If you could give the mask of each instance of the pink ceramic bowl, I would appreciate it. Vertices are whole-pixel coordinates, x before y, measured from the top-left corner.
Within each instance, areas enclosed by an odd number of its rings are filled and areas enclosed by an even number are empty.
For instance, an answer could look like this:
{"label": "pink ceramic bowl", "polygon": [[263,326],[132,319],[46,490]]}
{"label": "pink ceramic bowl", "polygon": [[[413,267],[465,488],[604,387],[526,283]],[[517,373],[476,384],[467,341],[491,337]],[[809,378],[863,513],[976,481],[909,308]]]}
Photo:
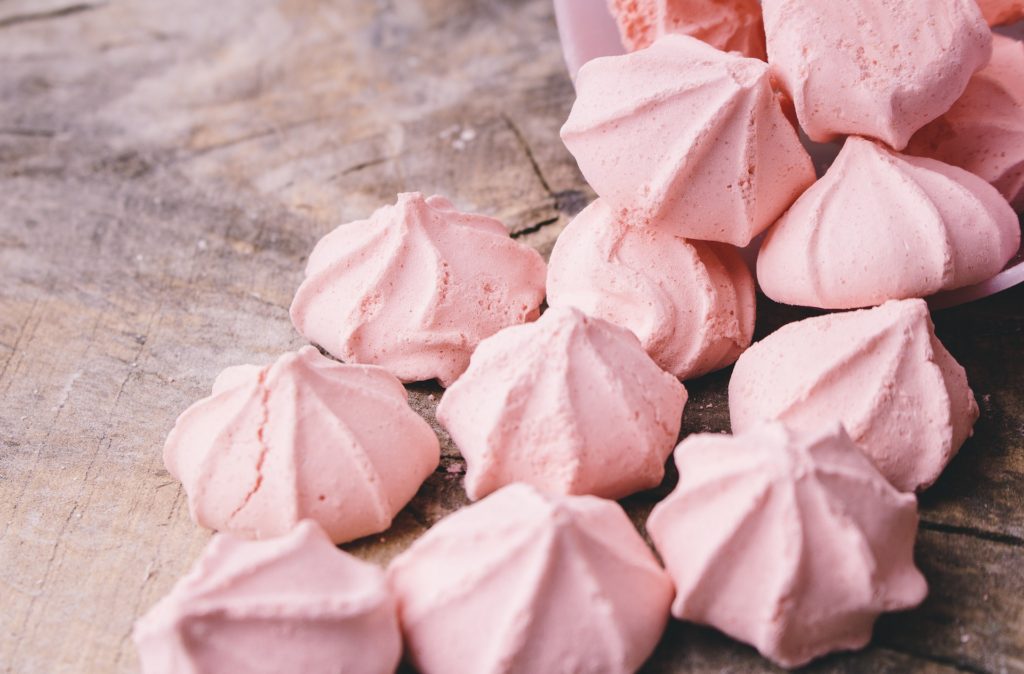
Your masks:
{"label": "pink ceramic bowl", "polygon": [[[593,58],[624,53],[624,49],[619,39],[616,24],[608,8],[607,0],[554,0],[554,6],[563,53],[570,75],[574,79],[579,67]],[[1024,244],[1021,249],[1000,273],[984,282],[971,286],[937,294],[927,299],[933,309],[944,308],[983,298],[1024,282]],[[820,175],[836,156],[839,145],[834,143],[824,144],[811,143],[804,138]],[[1024,41],[1024,21],[998,30],[1003,33]],[[751,264],[756,258],[757,249],[760,243],[760,237],[742,252]]]}

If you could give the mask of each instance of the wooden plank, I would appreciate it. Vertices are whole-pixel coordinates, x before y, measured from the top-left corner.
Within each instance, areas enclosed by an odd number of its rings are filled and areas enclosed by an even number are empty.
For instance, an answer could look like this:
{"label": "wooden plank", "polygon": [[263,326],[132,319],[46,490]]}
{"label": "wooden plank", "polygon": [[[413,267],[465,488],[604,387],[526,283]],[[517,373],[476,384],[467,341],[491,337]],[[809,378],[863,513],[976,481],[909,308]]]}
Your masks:
{"label": "wooden plank", "polygon": [[[313,242],[340,221],[363,217],[404,189],[448,194],[459,206],[498,215],[518,237],[546,253],[566,220],[593,197],[556,135],[574,96],[557,45],[548,1],[423,0],[399,3],[293,0],[50,2],[0,1],[0,527],[0,672],[132,672],[138,667],[129,636],[132,621],[170,588],[209,538],[189,520],[182,492],[162,467],[159,448],[177,413],[206,392],[219,369],[242,362],[264,362],[303,343],[291,327],[286,310]],[[874,646],[860,654],[830,657],[809,671],[1020,671],[1024,653],[1021,587],[1024,465],[1020,343],[1024,289],[936,316],[941,337],[966,367],[984,411],[977,433],[921,505],[926,524],[917,553],[934,590],[922,609],[882,620]],[[441,429],[443,463],[389,532],[346,547],[383,564],[443,515],[465,505],[462,459]],[[673,623],[646,671],[767,671],[763,659],[711,630]],[[728,430],[727,371],[691,383],[683,433]],[[760,335],[809,312],[761,302]],[[651,506],[672,487],[672,475],[660,489],[625,500],[626,509],[641,528]],[[413,406],[431,422],[441,389],[428,384],[409,387]]]}

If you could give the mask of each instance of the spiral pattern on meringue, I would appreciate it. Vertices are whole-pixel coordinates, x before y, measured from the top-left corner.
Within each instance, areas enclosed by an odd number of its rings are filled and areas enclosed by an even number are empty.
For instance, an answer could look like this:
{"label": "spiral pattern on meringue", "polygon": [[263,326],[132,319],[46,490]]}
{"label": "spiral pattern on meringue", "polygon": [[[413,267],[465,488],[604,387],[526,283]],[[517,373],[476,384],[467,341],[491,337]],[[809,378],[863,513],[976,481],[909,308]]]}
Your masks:
{"label": "spiral pattern on meringue", "polygon": [[408,406],[406,390],[396,378],[380,367],[341,364],[321,356],[314,347],[283,355],[269,367],[246,365],[224,369],[214,384],[212,395],[193,404],[179,417],[166,442],[163,455],[167,469],[185,487],[192,516],[200,525],[254,539],[283,534],[305,517],[318,521],[336,544],[388,529],[394,516],[408,502],[439,463],[439,441],[427,422]]}
{"label": "spiral pattern on meringue", "polygon": [[755,315],[755,296],[752,275],[738,252],[727,245],[685,240],[665,228],[633,226],[619,218],[600,198],[581,212],[559,236],[551,255],[547,283],[549,306],[574,306],[589,315],[602,318],[632,331],[655,362],[663,369],[684,380],[730,365],[751,342]]}
{"label": "spiral pattern on meringue", "polygon": [[947,113],[922,129],[913,137],[907,149],[908,154],[933,158],[964,169],[988,181],[1018,210],[1024,209],[1024,42],[997,34],[993,36],[993,53],[990,63],[974,75],[964,93]]}
{"label": "spiral pattern on meringue", "polygon": [[686,437],[674,454],[681,479],[673,492],[653,509],[646,527],[677,588],[672,610],[674,617],[710,625],[757,648],[761,654],[784,667],[798,667],[831,651],[859,649],[869,642],[875,618],[882,612],[908,609],[920,603],[928,592],[925,580],[913,563],[913,547],[918,521],[916,497],[896,491],[858,450],[839,424],[819,426],[814,432],[796,433],[777,423],[759,426],[739,435],[697,434]]}
{"label": "spiral pattern on meringue", "polygon": [[492,217],[458,212],[444,197],[409,193],[399,195],[396,205],[380,208],[367,220],[341,225],[318,242],[310,257],[305,277],[291,305],[291,318],[298,332],[343,361],[384,366],[404,382],[438,379],[445,387],[463,372],[478,341],[503,328],[535,319],[544,296],[545,264],[538,252],[511,239],[502,223]]}
{"label": "spiral pattern on meringue", "polygon": [[629,212],[631,218],[671,228],[674,233],[688,238],[743,246],[777,219],[815,178],[812,163],[772,88],[767,63],[722,52],[696,39],[681,35],[666,35],[646,49],[624,55],[595,59],[582,66],[576,79],[577,98],[560,135],[591,187],[615,210]]}
{"label": "spiral pattern on meringue", "polygon": [[480,343],[467,372],[446,392],[437,409],[437,419],[450,434],[466,461],[465,488],[470,499],[477,499],[509,483],[525,482],[552,493],[596,495],[614,499],[659,485],[664,475],[664,464],[676,440],[687,395],[682,383],[651,361],[632,332],[601,319],[588,317],[572,307],[549,308],[536,323],[509,328]]}
{"label": "spiral pattern on meringue", "polygon": [[812,140],[823,142],[844,135],[861,135],[877,139],[900,151],[918,129],[947,111],[964,90],[971,76],[989,61],[992,35],[974,0],[915,0],[911,2],[889,2],[885,0],[844,0],[840,2],[808,2],[804,0],[762,0],[768,57],[778,82],[793,100],[800,125]]}
{"label": "spiral pattern on meringue", "polygon": [[858,308],[880,304],[886,300],[920,297],[981,282],[999,272],[1018,250],[1021,233],[1016,213],[994,187],[967,171],[932,159],[900,155],[864,138],[850,137],[823,178],[810,188],[768,232],[757,259],[757,279],[763,292],[775,302],[832,309]]}
{"label": "spiral pattern on meringue", "polygon": [[798,430],[811,431],[825,423],[840,421],[860,448],[893,485],[902,491],[922,490],[933,483],[970,434],[980,412],[963,369],[935,336],[927,305],[921,300],[892,301],[874,309],[826,315],[791,323],[751,346],[737,361],[729,385],[729,407],[733,432],[741,433],[764,420],[780,420]]}
{"label": "spiral pattern on meringue", "polygon": [[392,674],[398,666],[402,647],[395,602],[389,591],[382,571],[335,548],[331,541],[314,522],[306,520],[282,537],[261,541],[246,541],[227,534],[216,534],[190,572],[135,625],[134,634],[144,674],[167,674],[227,672],[302,672],[306,674]]}
{"label": "spiral pattern on meringue", "polygon": [[684,34],[701,40],[716,48],[726,52],[738,52],[745,56],[765,60],[766,56],[765,36],[759,0],[608,0],[609,7],[616,20],[623,45],[630,51],[635,51],[649,46],[664,34]]}
{"label": "spiral pattern on meringue", "polygon": [[566,672],[581,674],[630,674],[637,671],[655,647],[666,624],[672,596],[671,582],[618,504],[589,496],[545,495],[526,485],[512,485],[443,519],[394,560],[388,570],[388,579],[399,604],[399,614],[409,659],[421,674],[524,674]]}

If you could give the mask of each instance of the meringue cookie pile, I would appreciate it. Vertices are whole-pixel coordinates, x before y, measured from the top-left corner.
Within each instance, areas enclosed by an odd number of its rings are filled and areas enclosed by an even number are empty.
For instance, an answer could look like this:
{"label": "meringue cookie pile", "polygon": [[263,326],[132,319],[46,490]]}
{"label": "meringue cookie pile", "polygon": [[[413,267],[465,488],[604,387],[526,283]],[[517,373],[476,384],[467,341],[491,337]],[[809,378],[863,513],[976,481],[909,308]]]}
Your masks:
{"label": "meringue cookie pile", "polygon": [[[1024,14],[1018,1],[984,3],[985,18],[972,0],[816,2],[764,0],[764,20],[755,0],[610,0],[630,54],[594,60],[579,71],[577,100],[560,134],[599,197],[565,227],[549,264],[491,217],[460,212],[445,198],[408,192],[363,220],[341,225],[316,243],[290,310],[295,329],[344,364],[307,346],[266,366],[231,366],[217,377],[211,394],[181,413],[163,448],[167,470],[183,484],[194,521],[219,532],[188,575],[135,626],[143,672],[394,672],[402,653],[421,673],[628,674],[648,659],[670,617],[711,625],[787,668],[867,644],[879,613],[913,608],[928,590],[912,556],[918,521],[916,492],[933,484],[970,434],[980,412],[964,370],[938,340],[923,296],[984,281],[998,272],[1020,246],[1020,227],[1008,200],[1022,198],[1021,157],[999,149],[1023,129],[1021,44],[992,37],[986,24]],[[439,465],[439,438],[409,404],[402,383],[434,379],[447,388],[435,413],[466,461],[465,490],[473,504],[438,523],[382,571],[333,547],[385,529]],[[664,567],[614,500],[659,485],[678,437],[688,393],[681,382],[734,364],[728,396],[733,435],[692,435],[674,448],[680,481],[646,524]],[[766,230],[756,278],[771,299],[828,309],[868,308],[798,320],[753,345],[755,282],[738,249]],[[818,181],[795,121],[814,139],[850,134],[835,162]]]}

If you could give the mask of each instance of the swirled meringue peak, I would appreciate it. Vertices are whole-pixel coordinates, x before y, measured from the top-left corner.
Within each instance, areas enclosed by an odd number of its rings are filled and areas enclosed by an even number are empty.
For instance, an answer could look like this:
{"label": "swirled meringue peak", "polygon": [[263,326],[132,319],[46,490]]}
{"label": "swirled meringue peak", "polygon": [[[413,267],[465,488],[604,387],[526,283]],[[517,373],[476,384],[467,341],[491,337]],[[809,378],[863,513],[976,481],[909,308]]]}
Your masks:
{"label": "swirled meringue peak", "polygon": [[1021,229],[1015,212],[993,186],[967,171],[932,159],[897,154],[870,140],[850,137],[823,178],[798,199],[788,212],[769,230],[757,258],[757,279],[764,293],[777,302],[833,309],[873,306],[890,299],[921,297],[981,282],[998,273],[1019,249]]}
{"label": "swirled meringue peak", "polygon": [[1024,19],[1024,0],[977,0],[978,4],[985,19],[990,26],[996,26],[1015,22]]}
{"label": "swirled meringue peak", "polygon": [[254,539],[283,534],[304,517],[318,521],[336,544],[388,529],[394,516],[408,502],[439,463],[439,441],[427,422],[408,406],[406,390],[394,376],[377,366],[345,365],[323,357],[309,346],[286,354],[268,367],[245,365],[225,369],[214,383],[212,395],[193,404],[179,417],[164,446],[164,460],[169,472],[184,484],[192,517],[202,526]]}
{"label": "swirled meringue peak", "polygon": [[696,39],[682,35],[666,35],[646,49],[624,55],[594,59],[583,66],[577,77],[577,98],[560,135],[590,185],[614,210],[628,212],[631,219],[669,228],[683,237],[743,246],[774,221],[815,178],[812,163],[771,87],[768,66],[764,62],[720,51]]}
{"label": "swirled meringue peak", "polygon": [[738,52],[745,56],[766,60],[765,36],[759,0],[608,0],[609,7],[616,20],[623,45],[630,51],[646,48],[664,34],[685,34],[701,40],[718,49],[728,52]]}
{"label": "swirled meringue peak", "polygon": [[507,486],[483,500],[444,518],[391,563],[387,575],[399,606],[399,615],[409,658],[421,674],[532,674],[536,673],[623,674],[635,672],[652,652],[665,626],[673,593],[671,582],[618,504],[594,497],[546,495],[525,484]]}
{"label": "swirled meringue peak", "polygon": [[863,135],[883,141],[898,150],[904,148],[914,132],[947,111],[964,90],[971,76],[989,61],[992,35],[974,0],[916,0],[912,2],[890,2],[886,0],[846,0],[839,2],[808,2],[804,0],[766,0],[762,1],[769,59],[779,84],[793,100],[801,127],[813,141],[825,142],[842,135]]}
{"label": "swirled meringue peak", "polygon": [[492,217],[458,212],[448,200],[436,195],[425,199],[421,193],[400,193],[396,205],[379,208],[369,219],[341,225],[318,242],[309,259],[305,277],[291,305],[291,319],[299,332],[343,361],[384,366],[404,382],[436,379],[448,386],[468,365],[469,357],[479,341],[505,327],[535,319],[544,296],[545,264],[538,252],[511,239],[502,223]]}
{"label": "swirled meringue peak", "polygon": [[250,542],[228,534],[216,534],[190,572],[135,625],[134,634],[144,674],[209,674],[236,672],[331,674],[390,674],[396,670],[402,652],[396,605],[380,569],[337,549],[316,523],[306,520],[282,537]]}
{"label": "swirled meringue peak", "polygon": [[560,234],[550,258],[547,286],[549,306],[571,306],[631,330],[654,361],[663,369],[684,380],[730,365],[751,342],[755,313],[754,287],[750,272],[737,250],[728,245],[686,240],[665,228],[637,227],[622,220],[600,198],[581,212]]}
{"label": "swirled meringue peak", "polygon": [[931,486],[971,432],[980,412],[963,370],[936,337],[926,304],[921,300],[892,301],[874,309],[826,315],[791,323],[751,346],[737,361],[729,386],[729,406],[733,432],[741,433],[764,420],[781,420],[795,429],[809,431],[831,421],[840,421],[860,448],[893,485],[903,491],[919,490]]}
{"label": "swirled meringue peak", "polygon": [[687,394],[681,382],[655,365],[632,332],[568,306],[548,309],[537,322],[509,328],[481,342],[467,371],[444,395],[437,409],[437,420],[447,429],[466,461],[466,493],[475,500],[511,482],[525,482],[553,493],[588,494],[614,499],[659,485],[663,477],[665,462],[677,438]]}
{"label": "swirled meringue peak", "polygon": [[913,547],[918,521],[916,498],[893,489],[854,445],[839,424],[820,426],[815,432],[799,433],[777,423],[754,427],[740,435],[698,434],[688,436],[674,452],[680,478],[676,489],[652,511],[646,527],[676,586],[673,616],[714,627],[757,648],[766,657],[783,667],[796,667],[832,651],[858,649],[868,644],[875,619],[882,612],[908,609],[920,603],[927,593],[926,581],[913,563]]}
{"label": "swirled meringue peak", "polygon": [[1024,209],[1024,42],[1000,35],[993,35],[993,57],[987,66],[974,75],[964,93],[947,113],[916,133],[907,148],[909,154],[930,157],[962,168],[981,177],[994,186],[1017,210]]}

